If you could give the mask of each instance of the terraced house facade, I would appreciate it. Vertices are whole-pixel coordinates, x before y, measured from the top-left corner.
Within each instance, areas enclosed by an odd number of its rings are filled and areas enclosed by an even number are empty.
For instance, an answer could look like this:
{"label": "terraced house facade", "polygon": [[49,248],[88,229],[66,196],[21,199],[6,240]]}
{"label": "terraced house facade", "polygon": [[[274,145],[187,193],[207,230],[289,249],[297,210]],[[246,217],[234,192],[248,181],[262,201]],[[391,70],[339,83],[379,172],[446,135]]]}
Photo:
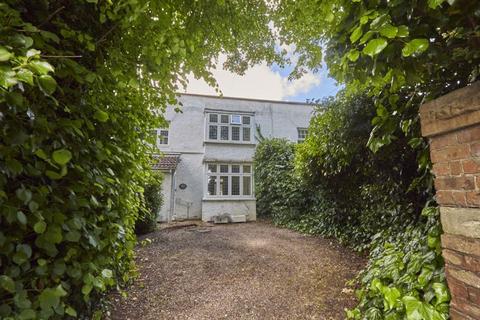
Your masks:
{"label": "terraced house facade", "polygon": [[175,105],[167,108],[166,117],[169,123],[169,127],[156,129],[159,158],[153,169],[162,171],[165,175],[163,186],[164,204],[159,213],[159,221],[167,221],[189,219],[201,219],[206,222],[221,218],[233,221],[256,221],[256,205],[254,183],[253,158],[256,146],[261,138],[283,138],[300,143],[306,136],[308,124],[315,108],[311,104],[277,101],[245,99],[188,94],[182,94],[179,98],[182,112],[175,112]]}

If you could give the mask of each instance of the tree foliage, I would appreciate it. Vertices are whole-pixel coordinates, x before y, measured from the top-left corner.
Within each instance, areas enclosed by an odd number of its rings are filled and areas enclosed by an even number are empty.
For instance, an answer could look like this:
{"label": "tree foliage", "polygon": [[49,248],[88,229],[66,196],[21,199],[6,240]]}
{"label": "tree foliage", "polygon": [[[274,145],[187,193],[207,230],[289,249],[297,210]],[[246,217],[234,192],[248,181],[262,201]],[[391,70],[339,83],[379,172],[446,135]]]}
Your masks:
{"label": "tree foliage", "polygon": [[158,215],[163,203],[162,186],[163,176],[160,172],[156,172],[150,176],[143,188],[142,199],[142,204],[139,212],[139,216],[135,223],[135,230],[136,234],[143,234],[152,232],[155,230],[157,223]]}
{"label": "tree foliage", "polygon": [[[320,2],[308,0],[293,1],[289,0],[279,0],[276,6],[276,24],[284,42],[295,43],[299,61],[292,76],[300,74],[307,68],[318,69],[325,58],[331,76],[341,83],[345,83],[348,92],[365,92],[374,97],[377,113],[373,120],[374,129],[368,145],[375,151],[399,137],[399,132],[412,139],[412,145],[426,152],[423,144],[417,139],[420,135],[418,129],[418,107],[423,101],[435,98],[455,89],[466,85],[479,77],[480,65],[480,2],[470,0],[422,0],[414,1],[398,0],[390,1],[368,0],[329,0]],[[419,159],[422,166],[428,166],[427,155]]]}
{"label": "tree foliage", "polygon": [[144,143],[150,129],[162,126],[162,113],[167,103],[175,103],[175,91],[184,83],[188,72],[204,78],[211,84],[216,84],[208,69],[214,65],[220,52],[227,55],[226,68],[242,73],[249,64],[262,60],[279,60],[274,53],[274,39],[268,26],[267,9],[263,1],[158,1],[136,0],[106,1],[48,1],[7,0],[0,3],[0,159],[0,317],[4,319],[65,318],[91,313],[93,297],[116,283],[128,281],[132,267],[132,251],[135,241],[133,230],[140,203],[138,196],[149,174],[150,164],[148,143]]}
{"label": "tree foliage", "polygon": [[311,120],[306,140],[296,146],[285,141],[265,140],[260,143],[255,154],[256,180],[258,209],[270,215],[275,223],[306,233],[335,238],[355,249],[369,252],[369,261],[365,270],[359,275],[358,306],[346,314],[353,319],[409,319],[418,314],[424,319],[447,319],[449,297],[445,279],[439,237],[441,230],[436,209],[431,207],[422,210],[427,200],[431,198],[431,190],[426,189],[416,163],[416,151],[409,147],[406,138],[398,139],[374,153],[366,146],[372,126],[368,120],[376,113],[372,99],[364,96],[346,97],[342,92],[337,97],[321,101],[314,116]]}

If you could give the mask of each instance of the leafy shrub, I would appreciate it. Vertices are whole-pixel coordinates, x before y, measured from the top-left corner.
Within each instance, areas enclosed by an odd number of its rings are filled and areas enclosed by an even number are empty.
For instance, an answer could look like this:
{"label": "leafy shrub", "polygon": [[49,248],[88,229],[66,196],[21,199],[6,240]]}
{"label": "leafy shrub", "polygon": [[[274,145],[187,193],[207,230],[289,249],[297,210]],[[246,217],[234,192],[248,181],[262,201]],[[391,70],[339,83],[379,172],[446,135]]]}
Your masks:
{"label": "leafy shrub", "polygon": [[[310,211],[322,218],[314,228],[323,235],[332,236],[358,249],[366,248],[376,233],[387,228],[395,228],[399,230],[417,219],[424,203],[430,194],[425,186],[429,179],[421,179],[416,162],[417,152],[410,147],[405,139],[398,138],[395,142],[374,154],[366,147],[372,127],[369,121],[375,113],[375,108],[371,99],[362,96],[346,97],[340,92],[335,99],[331,98],[320,102],[316,114],[312,119],[309,128],[309,133],[304,143],[299,144],[295,156],[295,172],[303,183],[304,187],[319,193]],[[413,182],[417,183],[417,187],[412,187]]]}
{"label": "leafy shrub", "polygon": [[143,234],[148,233],[154,231],[157,223],[158,214],[163,203],[162,192],[162,176],[154,172],[145,186],[144,186],[142,206],[140,210],[138,218],[135,223],[135,230],[136,234]]}
{"label": "leafy shrub", "polygon": [[360,301],[356,308],[347,312],[348,317],[354,319],[448,319],[450,297],[446,284],[444,270],[444,262],[441,255],[440,238],[441,229],[438,217],[438,208],[428,207],[423,210],[423,219],[417,224],[408,226],[403,233],[390,233],[386,230],[376,235],[372,243],[368,266],[360,275],[361,288],[357,293]]}
{"label": "leafy shrub", "polygon": [[258,210],[271,216],[274,222],[304,233],[333,237],[357,250],[370,251],[368,267],[359,275],[360,289],[358,293],[360,302],[357,308],[348,311],[348,317],[356,319],[395,319],[412,318],[416,312],[425,319],[447,319],[449,300],[439,242],[440,228],[436,208],[421,209],[432,195],[429,186],[431,179],[430,175],[418,171],[416,159],[418,150],[412,149],[405,139],[397,139],[374,154],[367,146],[371,128],[368,120],[374,113],[374,106],[370,99],[363,97],[347,98],[340,94],[337,98],[323,101],[311,121],[306,142],[296,145],[280,139],[267,139],[260,142],[255,155],[256,183]]}
{"label": "leafy shrub", "polygon": [[[252,60],[275,60],[274,43],[264,1],[209,2],[128,0],[120,1],[79,0],[75,1],[39,1],[5,0],[0,3],[0,236],[0,319],[56,319],[74,317],[90,318],[95,300],[108,288],[130,279],[133,265],[134,227],[140,204],[139,196],[148,177],[151,150],[144,141],[149,131],[164,124],[162,113],[168,103],[174,104],[179,82],[183,83],[190,72],[214,85],[210,70],[221,51],[228,56],[226,66],[235,71],[243,71]],[[229,20],[227,29],[224,22],[227,16]]]}

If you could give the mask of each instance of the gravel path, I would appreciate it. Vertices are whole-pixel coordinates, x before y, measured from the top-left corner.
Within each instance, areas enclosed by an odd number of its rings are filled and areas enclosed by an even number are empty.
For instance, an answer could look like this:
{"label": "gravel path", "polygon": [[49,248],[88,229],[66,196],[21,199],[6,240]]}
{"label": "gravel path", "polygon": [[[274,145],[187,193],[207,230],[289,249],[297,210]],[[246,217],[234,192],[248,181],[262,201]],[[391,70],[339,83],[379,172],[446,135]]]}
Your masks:
{"label": "gravel path", "polygon": [[140,275],[128,291],[128,296],[125,300],[114,294],[111,319],[309,319],[344,319],[344,307],[351,307],[354,303],[352,289],[345,289],[345,282],[353,278],[364,264],[364,260],[353,253],[330,240],[305,236],[289,230],[275,227],[267,223],[257,223],[218,225],[211,227],[192,227],[177,229],[166,229],[147,235],[153,242],[137,249],[137,259]]}

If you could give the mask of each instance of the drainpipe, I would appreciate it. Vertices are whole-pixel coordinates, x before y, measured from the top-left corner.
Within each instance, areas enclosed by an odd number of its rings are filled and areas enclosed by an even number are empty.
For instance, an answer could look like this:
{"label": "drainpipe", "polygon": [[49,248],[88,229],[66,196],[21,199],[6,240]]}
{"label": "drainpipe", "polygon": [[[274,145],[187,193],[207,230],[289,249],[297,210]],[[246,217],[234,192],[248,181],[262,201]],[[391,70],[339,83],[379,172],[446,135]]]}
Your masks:
{"label": "drainpipe", "polygon": [[168,219],[169,224],[172,220],[172,216],[174,212],[175,198],[174,200],[175,194],[175,175],[176,171],[173,169],[171,169],[171,188],[170,203],[170,207]]}

